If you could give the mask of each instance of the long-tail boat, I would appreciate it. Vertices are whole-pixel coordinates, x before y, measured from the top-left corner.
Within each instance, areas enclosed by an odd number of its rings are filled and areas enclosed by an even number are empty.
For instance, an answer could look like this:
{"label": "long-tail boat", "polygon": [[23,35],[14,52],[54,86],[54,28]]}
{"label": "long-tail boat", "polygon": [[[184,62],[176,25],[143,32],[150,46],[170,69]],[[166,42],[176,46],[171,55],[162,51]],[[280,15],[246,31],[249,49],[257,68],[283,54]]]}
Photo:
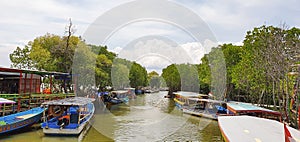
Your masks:
{"label": "long-tail boat", "polygon": [[[2,134],[10,132],[19,130],[30,126],[35,123],[37,123],[40,119],[41,121],[42,114],[44,110],[44,109],[40,107],[35,107],[37,108],[33,108],[26,111],[20,112],[13,114],[8,115],[0,117],[0,134]],[[14,101],[9,100],[1,98],[0,99],[0,106],[5,107],[5,105],[15,103]],[[4,107],[3,109],[5,109]],[[4,111],[3,113],[5,113]]]}
{"label": "long-tail boat", "polygon": [[43,116],[44,119],[42,124],[41,125],[44,134],[55,135],[78,135],[85,129],[89,128],[90,123],[89,123],[92,118],[95,111],[93,101],[96,99],[80,97],[75,97],[73,98],[69,98],[58,100],[49,101],[42,104],[43,107],[48,108],[48,113],[47,115],[45,110]]}

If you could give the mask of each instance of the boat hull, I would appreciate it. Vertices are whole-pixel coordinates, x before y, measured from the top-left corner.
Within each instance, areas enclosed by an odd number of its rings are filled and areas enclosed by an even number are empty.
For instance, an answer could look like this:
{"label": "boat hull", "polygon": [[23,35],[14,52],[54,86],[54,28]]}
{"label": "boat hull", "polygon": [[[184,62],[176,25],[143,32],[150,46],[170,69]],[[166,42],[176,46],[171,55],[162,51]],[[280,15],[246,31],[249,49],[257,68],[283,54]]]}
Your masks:
{"label": "boat hull", "polygon": [[86,123],[79,126],[78,128],[74,129],[63,129],[47,128],[43,128],[43,133],[47,135],[79,135],[84,129],[89,128],[86,126],[90,124],[87,121]]}
{"label": "boat hull", "polygon": [[185,103],[180,101],[176,98],[174,98],[175,106],[179,108],[180,109],[182,109],[184,104]]}
{"label": "boat hull", "polygon": [[[36,123],[41,120],[43,109],[41,108],[33,108],[33,109],[26,111],[10,115],[4,117],[6,117],[5,119],[9,117],[15,117],[15,121],[7,124],[5,125],[0,125],[0,134],[8,133],[11,132],[19,130],[30,126]],[[24,115],[19,115],[19,114],[23,114]],[[24,116],[23,117],[23,118],[20,117]],[[34,114],[29,114],[32,113]]]}
{"label": "boat hull", "polygon": [[210,119],[217,120],[218,116],[219,115],[214,114],[210,114],[202,112],[197,112],[192,110],[186,109],[182,109],[183,113],[184,113],[188,114],[202,117]]}

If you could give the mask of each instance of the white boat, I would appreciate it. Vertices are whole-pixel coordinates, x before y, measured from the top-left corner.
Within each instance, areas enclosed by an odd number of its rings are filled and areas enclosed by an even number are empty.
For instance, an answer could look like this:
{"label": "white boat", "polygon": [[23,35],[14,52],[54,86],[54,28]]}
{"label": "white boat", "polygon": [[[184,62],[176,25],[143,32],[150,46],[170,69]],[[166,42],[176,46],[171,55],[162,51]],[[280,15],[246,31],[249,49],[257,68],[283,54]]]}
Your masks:
{"label": "white boat", "polygon": [[224,115],[228,115],[227,112],[226,102],[209,99],[190,98],[187,99],[187,104],[182,107],[183,114],[184,113],[186,113],[192,115],[203,117],[211,119],[217,120],[218,116]]}
{"label": "white boat", "polygon": [[187,104],[188,104],[188,99],[191,98],[201,98],[201,94],[193,92],[189,92],[179,91],[180,92],[176,92],[172,93],[175,95],[174,101],[176,106],[180,109],[182,109],[183,106]]}
{"label": "white boat", "polygon": [[300,141],[300,131],[288,126],[285,126],[284,124],[277,121],[268,119],[250,116],[230,116],[218,117],[219,128],[220,128],[223,138],[226,142],[283,142],[287,140],[291,142],[296,142]]}
{"label": "white boat", "polygon": [[47,102],[45,102],[41,105],[48,108],[48,116],[44,110],[43,116],[44,119],[42,124],[43,132],[44,134],[55,135],[79,135],[83,130],[88,128],[89,126],[89,122],[92,118],[95,110],[93,103],[94,99],[81,97],[76,97],[72,98],[68,98],[60,100],[55,100]]}

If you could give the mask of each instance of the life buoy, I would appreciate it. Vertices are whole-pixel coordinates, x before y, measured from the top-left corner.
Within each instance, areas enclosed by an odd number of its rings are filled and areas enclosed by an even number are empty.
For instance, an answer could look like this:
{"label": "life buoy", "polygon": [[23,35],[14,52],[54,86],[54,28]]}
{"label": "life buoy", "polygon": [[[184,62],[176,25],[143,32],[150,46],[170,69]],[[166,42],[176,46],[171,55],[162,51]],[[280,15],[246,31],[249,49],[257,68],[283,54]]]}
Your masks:
{"label": "life buoy", "polygon": [[56,117],[62,115],[64,111],[63,108],[63,106],[49,106],[49,113]]}

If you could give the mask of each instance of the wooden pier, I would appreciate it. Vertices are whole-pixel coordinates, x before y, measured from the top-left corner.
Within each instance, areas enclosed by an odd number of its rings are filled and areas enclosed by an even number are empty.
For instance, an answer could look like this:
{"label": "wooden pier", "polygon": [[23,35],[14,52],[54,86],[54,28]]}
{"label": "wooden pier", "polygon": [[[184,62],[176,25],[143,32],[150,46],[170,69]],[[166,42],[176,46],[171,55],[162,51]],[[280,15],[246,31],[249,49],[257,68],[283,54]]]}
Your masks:
{"label": "wooden pier", "polygon": [[[56,82],[57,84],[59,81],[61,88],[66,89],[66,80],[70,80],[73,78],[67,73],[52,72],[40,71],[26,70],[18,69],[4,68],[0,67],[0,98],[3,98],[17,102],[14,104],[10,104],[0,105],[0,114],[1,116],[27,110],[36,107],[40,106],[43,102],[52,100],[68,98],[69,97],[74,97],[75,95],[74,91],[70,89],[70,93],[66,91],[61,91],[57,93],[54,93],[54,80],[57,79]],[[48,78],[49,82],[48,85],[48,89],[45,93],[42,87],[42,78]],[[76,84],[74,82],[73,86],[75,91]]]}

